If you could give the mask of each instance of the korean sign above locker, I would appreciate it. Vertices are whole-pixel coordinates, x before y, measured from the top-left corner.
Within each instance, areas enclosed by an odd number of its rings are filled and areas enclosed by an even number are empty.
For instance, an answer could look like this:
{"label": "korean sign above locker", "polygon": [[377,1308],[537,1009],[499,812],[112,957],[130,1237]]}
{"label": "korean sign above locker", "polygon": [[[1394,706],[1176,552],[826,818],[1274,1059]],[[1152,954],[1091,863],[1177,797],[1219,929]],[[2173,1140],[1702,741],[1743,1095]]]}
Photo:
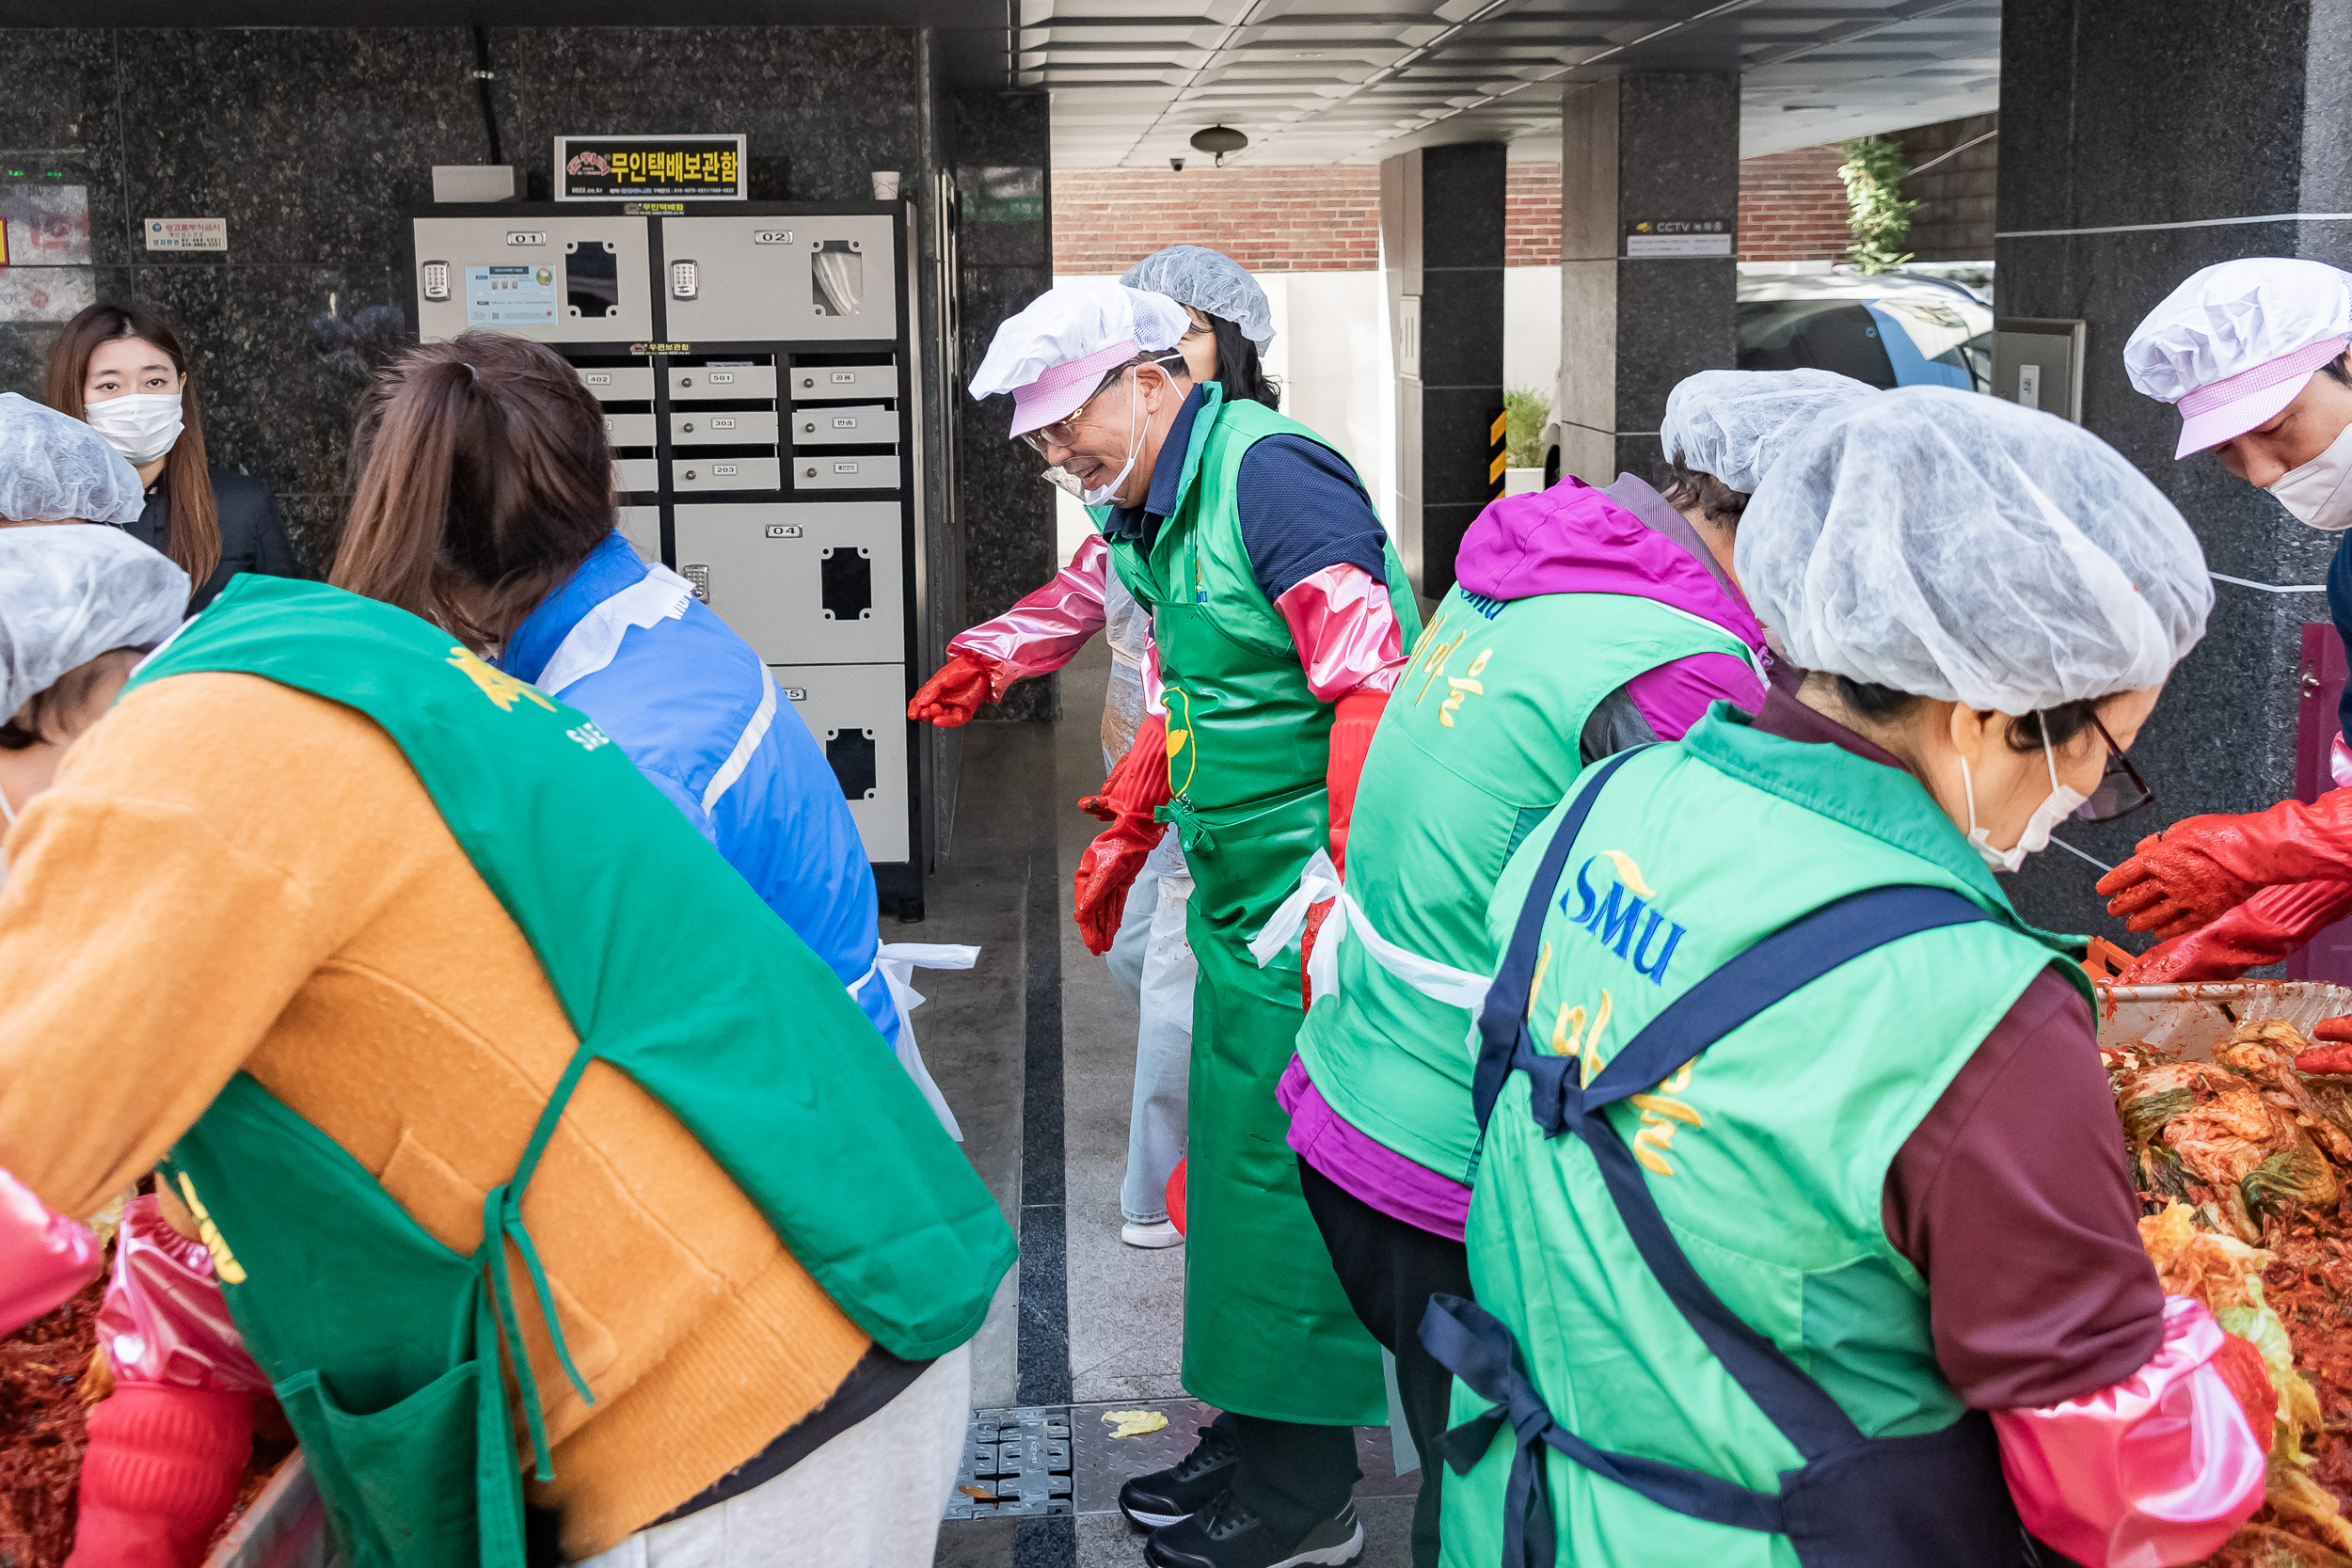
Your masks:
{"label": "korean sign above locker", "polygon": [[558,199],[577,200],[651,197],[745,199],[746,135],[560,135],[554,140],[555,189]]}

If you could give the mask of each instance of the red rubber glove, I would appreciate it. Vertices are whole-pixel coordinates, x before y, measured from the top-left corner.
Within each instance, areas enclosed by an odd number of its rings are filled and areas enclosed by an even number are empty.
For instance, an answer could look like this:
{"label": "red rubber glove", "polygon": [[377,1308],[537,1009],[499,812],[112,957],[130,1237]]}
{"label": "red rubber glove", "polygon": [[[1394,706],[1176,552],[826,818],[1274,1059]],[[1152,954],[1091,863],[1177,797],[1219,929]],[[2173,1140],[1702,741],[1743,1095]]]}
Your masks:
{"label": "red rubber glove", "polygon": [[1102,792],[1080,799],[1078,807],[1106,823],[1117,821],[1131,809],[1120,802],[1135,802],[1145,816],[1170,798],[1166,752],[1166,720],[1164,715],[1145,715],[1129,748],[1106,780]]}
{"label": "red rubber glove", "polygon": [[1147,718],[1126,757],[1122,759],[1099,795],[1088,798],[1081,805],[1112,823],[1084,852],[1074,877],[1075,919],[1089,953],[1108,953],[1122,920],[1128,889],[1168,827],[1154,819],[1155,809],[1172,798],[1167,768],[1165,719]]}
{"label": "red rubber glove", "polygon": [[1342,696],[1336,704],[1329,736],[1327,772],[1331,857],[1343,874],[1346,839],[1361,771],[1389,693],[1359,689]]}
{"label": "red rubber glove", "polygon": [[2352,1016],[2319,1021],[2312,1030],[2312,1037],[2326,1043],[2300,1053],[2294,1059],[2296,1069],[2307,1074],[2352,1074]]}
{"label": "red rubber glove", "polygon": [[907,706],[910,721],[930,722],[941,728],[958,727],[971,720],[980,705],[999,700],[1013,681],[996,661],[970,652],[958,652],[918,689]]}
{"label": "red rubber glove", "polygon": [[1169,1220],[1181,1235],[1186,1233],[1187,1164],[1189,1161],[1182,1158],[1171,1174],[1165,1190],[1165,1198]]}
{"label": "red rubber glove", "polygon": [[255,1402],[251,1395],[151,1383],[123,1384],[91,1409],[87,1423],[88,1444],[80,1476],[79,1520],[68,1568],[198,1568],[212,1533],[236,1498],[250,1454]]}
{"label": "red rubber glove", "polygon": [[2159,944],[2129,964],[2117,975],[2117,983],[2132,985],[2169,984],[2235,979],[2250,967],[2276,962],[2303,946],[2321,930],[2352,912],[2352,882],[2320,881],[2267,886],[2209,924]]}
{"label": "red rubber glove", "polygon": [[2263,887],[2290,882],[2352,880],[2352,790],[2339,789],[2323,794],[2315,802],[2284,801],[2260,814],[2193,816],[2138,842],[2134,856],[2097,882],[2097,892],[2109,896],[2108,913],[2126,919],[2128,928],[2171,939],[2209,924]]}

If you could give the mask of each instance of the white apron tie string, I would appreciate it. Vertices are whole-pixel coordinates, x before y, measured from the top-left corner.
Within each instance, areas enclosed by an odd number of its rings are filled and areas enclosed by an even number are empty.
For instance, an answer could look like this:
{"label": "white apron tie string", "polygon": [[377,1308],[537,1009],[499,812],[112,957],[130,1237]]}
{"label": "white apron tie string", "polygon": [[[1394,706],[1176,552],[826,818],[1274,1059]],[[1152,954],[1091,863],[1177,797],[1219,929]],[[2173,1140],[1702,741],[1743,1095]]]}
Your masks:
{"label": "white apron tie string", "polygon": [[913,970],[967,970],[974,967],[981,949],[975,945],[887,942],[879,944],[875,962],[860,979],[847,988],[853,999],[879,972],[887,987],[899,1021],[899,1032],[896,1049],[898,1060],[923,1094],[951,1139],[963,1141],[960,1126],[923,1060],[916,1040],[911,1014],[928,999],[911,986]]}
{"label": "white apron tie string", "polygon": [[1381,935],[1346,891],[1327,849],[1318,848],[1304,866],[1300,882],[1248,947],[1262,969],[1298,936],[1311,906],[1328,897],[1337,900],[1319,933],[1306,966],[1311,998],[1338,993],[1337,953],[1351,931],[1361,939],[1369,955],[1390,974],[1432,1000],[1475,1012],[1483,1006],[1491,978],[1430,959],[1393,943]]}

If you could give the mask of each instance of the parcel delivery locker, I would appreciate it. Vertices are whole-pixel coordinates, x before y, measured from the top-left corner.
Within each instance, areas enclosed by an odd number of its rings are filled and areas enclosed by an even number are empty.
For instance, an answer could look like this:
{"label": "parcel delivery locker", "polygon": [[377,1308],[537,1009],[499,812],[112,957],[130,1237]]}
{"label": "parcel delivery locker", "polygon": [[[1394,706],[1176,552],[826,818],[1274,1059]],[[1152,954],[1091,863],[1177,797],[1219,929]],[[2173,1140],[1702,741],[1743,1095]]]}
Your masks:
{"label": "parcel delivery locker", "polygon": [[661,559],[660,537],[660,509],[657,506],[623,506],[618,509],[618,531],[646,563],[659,563]]}
{"label": "parcel delivery locker", "polygon": [[664,271],[662,280],[670,340],[685,341],[814,341],[886,340],[898,335],[893,219],[886,215],[803,215],[787,216],[682,216],[663,218]]}
{"label": "parcel delivery locker", "polygon": [[[421,217],[413,220],[419,329],[422,342],[444,341],[469,328],[497,330],[546,342],[640,341],[653,337],[648,219],[625,215],[516,216]],[[601,395],[621,398],[631,394],[598,389]]]}
{"label": "parcel delivery locker", "polygon": [[767,661],[775,664],[866,663],[903,659],[906,654],[900,508],[886,502],[678,504],[673,515],[678,571],[696,584],[708,605]]}
{"label": "parcel delivery locker", "polygon": [[903,663],[875,664],[773,666],[770,673],[825,754],[840,785],[871,862],[902,863],[911,859],[906,705],[909,695]]}
{"label": "parcel delivery locker", "polygon": [[895,411],[877,405],[794,406],[789,415],[792,443],[802,446],[872,444],[896,444],[898,439],[898,418]]}

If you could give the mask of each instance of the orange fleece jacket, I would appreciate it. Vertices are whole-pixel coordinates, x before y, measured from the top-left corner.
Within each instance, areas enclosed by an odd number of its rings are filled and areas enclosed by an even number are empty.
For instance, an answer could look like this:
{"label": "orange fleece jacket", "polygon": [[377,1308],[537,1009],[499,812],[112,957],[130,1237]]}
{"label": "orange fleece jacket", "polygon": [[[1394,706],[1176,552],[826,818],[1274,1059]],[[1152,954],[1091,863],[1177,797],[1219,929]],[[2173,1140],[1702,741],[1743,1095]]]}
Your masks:
{"label": "orange fleece jacket", "polygon": [[[467,859],[392,740],[358,712],[251,675],[211,673],[172,677],[134,692],[81,738],[8,840],[11,876],[0,893],[0,1161],[57,1212],[85,1216],[151,1166],[240,1068],[346,1148],[430,1234],[463,1253],[480,1245],[483,1195],[509,1176],[578,1039],[526,941]],[[833,1393],[870,1342],[787,1251],[758,1211],[674,1116],[620,1072],[597,1062],[586,1072],[523,1201],[573,1355],[597,1400],[583,1405],[556,1363],[526,1283],[516,1291],[551,1438],[556,1479],[532,1496],[560,1512],[567,1558],[605,1551],[742,1463]]]}

